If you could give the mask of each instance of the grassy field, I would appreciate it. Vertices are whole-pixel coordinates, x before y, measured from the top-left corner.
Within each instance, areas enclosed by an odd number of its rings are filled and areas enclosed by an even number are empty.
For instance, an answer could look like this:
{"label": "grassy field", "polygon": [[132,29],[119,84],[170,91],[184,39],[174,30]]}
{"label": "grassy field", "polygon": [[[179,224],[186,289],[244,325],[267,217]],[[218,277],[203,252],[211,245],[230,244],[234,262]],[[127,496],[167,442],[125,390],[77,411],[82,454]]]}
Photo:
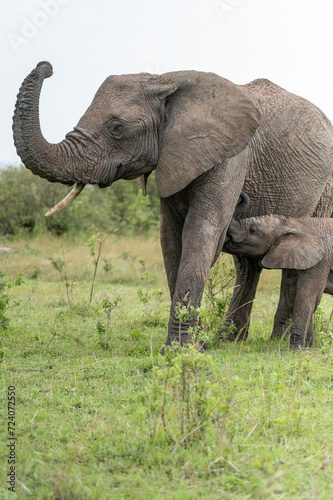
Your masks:
{"label": "grassy field", "polygon": [[[92,283],[99,242],[90,241],[90,247],[78,240],[43,238],[1,242],[13,250],[0,253],[0,269],[8,276],[1,282],[6,283],[18,273],[23,273],[23,285],[0,288],[0,295],[9,292],[8,307],[3,313],[10,321],[7,329],[0,328],[3,353],[1,368],[1,498],[70,500],[80,499],[328,499],[333,498],[333,346],[329,321],[332,305],[329,295],[323,298],[316,320],[316,347],[299,353],[289,352],[286,339],[276,343],[269,340],[278,293],[279,272],[263,272],[253,310],[249,339],[244,343],[218,345],[214,339],[215,318],[206,299],[202,314],[210,349],[203,355],[192,349],[163,356],[159,354],[166,336],[169,302],[158,238],[122,240],[116,232],[103,243],[93,290]],[[10,441],[8,432],[7,393],[8,386],[15,386],[15,450],[7,446]],[[8,459],[11,451],[15,452],[15,493],[7,490]],[[223,294],[219,304],[226,302]]]}

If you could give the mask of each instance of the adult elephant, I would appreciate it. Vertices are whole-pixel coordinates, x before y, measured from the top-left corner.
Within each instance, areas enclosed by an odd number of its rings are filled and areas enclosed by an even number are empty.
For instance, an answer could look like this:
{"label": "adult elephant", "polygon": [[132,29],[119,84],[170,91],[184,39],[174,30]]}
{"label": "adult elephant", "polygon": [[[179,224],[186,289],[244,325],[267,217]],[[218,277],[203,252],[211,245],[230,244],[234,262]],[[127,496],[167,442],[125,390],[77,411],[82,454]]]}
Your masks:
{"label": "adult elephant", "polygon": [[[107,187],[119,178],[132,179],[142,176],[144,187],[148,176],[154,169],[161,202],[161,242],[171,299],[171,306],[167,344],[179,338],[179,323],[175,314],[175,307],[179,302],[187,307],[200,305],[208,271],[222,250],[225,235],[243,187],[253,200],[246,216],[274,213],[296,217],[328,215],[332,209],[333,129],[325,115],[311,103],[284,90],[267,80],[256,80],[246,85],[236,85],[216,74],[193,71],[172,72],[161,75],[140,74],[108,77],[98,90],[90,106],[77,125],[60,144],[49,144],[42,135],[39,120],[39,98],[43,81],[53,73],[49,62],[42,62],[26,77],[18,95],[13,122],[14,139],[18,153],[26,167],[34,173],[51,181],[70,185],[77,183],[71,198],[87,183]],[[228,321],[246,336],[252,303],[260,273],[259,260],[236,256],[237,284],[228,315]],[[281,333],[283,324],[291,315],[288,293],[293,286],[293,277],[286,271],[282,281],[280,302],[275,322],[275,331]],[[197,324],[198,317],[181,324],[181,343],[188,342],[187,328]]]}

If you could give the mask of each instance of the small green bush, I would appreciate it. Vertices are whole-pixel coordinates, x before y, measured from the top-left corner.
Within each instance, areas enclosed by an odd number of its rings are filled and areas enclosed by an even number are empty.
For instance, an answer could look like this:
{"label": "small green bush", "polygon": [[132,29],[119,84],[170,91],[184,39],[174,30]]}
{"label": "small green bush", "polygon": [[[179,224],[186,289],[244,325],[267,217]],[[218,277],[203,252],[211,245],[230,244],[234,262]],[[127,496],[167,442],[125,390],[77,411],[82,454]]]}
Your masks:
{"label": "small green bush", "polygon": [[76,200],[69,207],[54,216],[44,217],[45,212],[56,204],[68,194],[68,187],[57,183],[51,183],[34,175],[28,170],[23,167],[8,167],[0,171],[0,235],[12,235],[41,232],[47,232],[55,236],[59,236],[63,234],[91,233],[97,226],[100,231],[107,232],[119,228],[124,235],[129,235],[156,232],[159,227],[159,199],[156,185],[152,174],[148,187],[148,195],[144,198],[138,180],[128,181],[121,180],[117,182],[109,189],[101,189],[97,186],[88,185]]}
{"label": "small green bush", "polygon": [[0,332],[7,329],[9,325],[9,318],[7,315],[7,311],[11,304],[12,300],[11,296],[9,291],[12,287],[19,286],[23,283],[22,276],[21,274],[16,275],[14,278],[10,279],[7,278],[4,272],[0,268]]}
{"label": "small green bush", "polygon": [[212,376],[213,358],[208,355],[201,354],[193,344],[183,349],[175,348],[164,352],[164,357],[159,359],[159,364],[153,368],[151,384],[143,395],[144,409],[140,408],[139,413],[146,415],[150,436],[153,440],[157,440],[178,446],[192,443],[202,437],[209,428],[220,425],[228,412],[232,396],[235,392],[234,381],[215,381]]}

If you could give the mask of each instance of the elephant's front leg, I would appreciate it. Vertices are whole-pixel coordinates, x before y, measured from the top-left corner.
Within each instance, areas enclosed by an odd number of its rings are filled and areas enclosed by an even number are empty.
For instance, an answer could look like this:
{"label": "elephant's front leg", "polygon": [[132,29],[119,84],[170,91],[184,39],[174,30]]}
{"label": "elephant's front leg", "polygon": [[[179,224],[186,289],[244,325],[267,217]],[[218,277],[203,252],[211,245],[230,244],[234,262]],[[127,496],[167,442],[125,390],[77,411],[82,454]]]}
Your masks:
{"label": "elephant's front leg", "polygon": [[274,323],[271,338],[281,338],[286,330],[286,326],[287,322],[291,319],[292,315],[293,307],[295,300],[296,290],[297,276],[297,272],[293,270],[285,269],[282,272],[282,273],[279,302],[277,310],[274,319]]}
{"label": "elephant's front leg", "polygon": [[184,224],[189,208],[187,204],[183,202],[181,196],[174,195],[168,198],[160,200],[161,204],[161,215],[160,238],[163,255],[164,263],[171,299],[172,300],[175,290],[178,273],[182,252],[182,235]]}
{"label": "elephant's front leg", "polygon": [[262,270],[257,259],[241,256],[233,256],[236,270],[236,282],[232,298],[226,318],[227,326],[228,330],[231,326],[232,331],[227,332],[226,340],[242,340],[247,339],[250,320],[251,311],[261,271]]}
{"label": "elephant's front leg", "polygon": [[[198,324],[199,318],[192,311],[200,307],[205,285],[209,271],[216,258],[220,250],[219,246],[221,239],[226,230],[227,224],[224,229],[220,223],[216,223],[209,221],[198,213],[198,210],[190,208],[184,226],[182,236],[182,250],[174,292],[171,296],[172,299],[168,332],[167,345],[170,345],[172,341],[178,341],[181,345],[185,345],[191,342],[192,339],[187,330],[191,327],[195,328]],[[181,318],[179,312],[182,307],[184,313]],[[213,215],[212,220],[218,221]]]}
{"label": "elephant's front leg", "polygon": [[[246,173],[245,160],[236,162],[229,161],[222,165],[218,165],[193,181],[187,188],[170,199],[162,200],[162,217],[161,238],[162,248],[171,297],[171,305],[167,344],[170,345],[172,341],[179,341],[182,346],[192,340],[188,332],[188,327],[196,327],[199,321],[198,317],[190,314],[192,308],[197,309],[200,305],[209,271],[220,253],[224,242],[224,238],[238,200],[245,178]],[[178,308],[184,306],[189,314],[183,320],[179,320]]]}
{"label": "elephant's front leg", "polygon": [[290,350],[300,350],[305,346],[311,346],[313,343],[313,327],[312,325],[313,315],[317,308],[325,288],[329,272],[329,267],[320,263],[309,269],[298,272],[297,286],[293,312],[290,336]]}

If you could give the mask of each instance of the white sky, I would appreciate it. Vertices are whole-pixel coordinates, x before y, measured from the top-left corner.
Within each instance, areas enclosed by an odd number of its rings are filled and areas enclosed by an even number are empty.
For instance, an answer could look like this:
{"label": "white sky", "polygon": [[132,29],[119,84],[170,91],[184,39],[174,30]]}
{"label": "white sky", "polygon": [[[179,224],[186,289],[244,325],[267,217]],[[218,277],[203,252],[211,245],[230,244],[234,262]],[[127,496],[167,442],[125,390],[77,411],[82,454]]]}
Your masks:
{"label": "white sky", "polygon": [[265,77],[287,89],[308,99],[319,107],[333,120],[333,2],[328,0],[0,0],[0,60],[1,64],[0,121],[0,164],[15,164],[19,162],[13,143],[11,125],[16,96],[23,80],[41,59],[50,61],[54,69],[54,75],[44,83],[41,104],[41,121],[44,134],[49,141],[58,142],[73,128],[90,103],[98,87],[108,75],[146,71],[156,73],[187,69],[215,72],[237,83],[246,83],[256,78]]}

